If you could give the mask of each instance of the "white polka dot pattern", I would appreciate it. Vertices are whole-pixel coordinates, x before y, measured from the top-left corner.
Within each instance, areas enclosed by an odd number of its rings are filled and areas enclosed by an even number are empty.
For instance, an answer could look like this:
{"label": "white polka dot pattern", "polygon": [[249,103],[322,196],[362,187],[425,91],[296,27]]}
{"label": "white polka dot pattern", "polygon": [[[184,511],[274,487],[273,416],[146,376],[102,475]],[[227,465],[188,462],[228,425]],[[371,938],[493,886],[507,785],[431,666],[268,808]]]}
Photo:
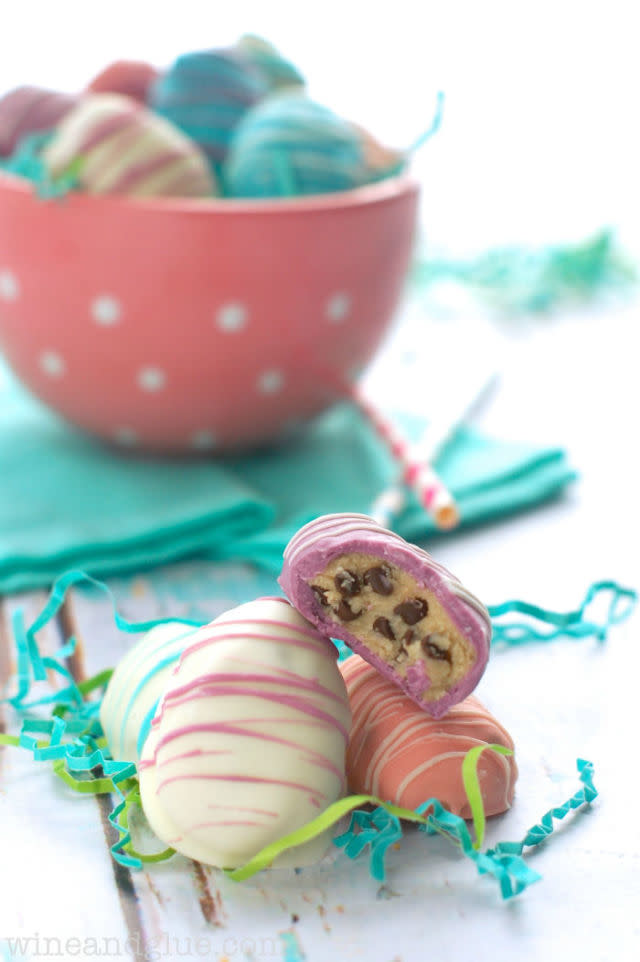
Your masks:
{"label": "white polka dot pattern", "polygon": [[339,323],[346,319],[349,313],[351,305],[351,298],[346,292],[336,292],[328,300],[326,306],[326,315],[328,320],[333,323]]}
{"label": "white polka dot pattern", "polygon": [[14,301],[19,297],[20,289],[18,281],[15,275],[9,269],[0,269],[0,299],[7,301]]}
{"label": "white polka dot pattern", "polygon": [[114,297],[107,294],[96,297],[91,304],[91,315],[96,324],[103,326],[110,326],[117,323],[121,317],[121,306],[118,300]]}
{"label": "white polka dot pattern", "polygon": [[137,377],[138,386],[145,392],[154,393],[158,392],[164,389],[167,380],[165,372],[160,368],[152,366],[145,366],[139,370]]}
{"label": "white polka dot pattern", "polygon": [[221,306],[216,314],[216,322],[219,329],[225,332],[236,332],[241,330],[246,326],[248,319],[248,312],[246,306],[240,302],[230,302]]}
{"label": "white polka dot pattern", "polygon": [[66,371],[66,363],[64,359],[59,353],[52,351],[43,351],[39,357],[39,365],[44,374],[53,378],[58,378],[63,376]]}
{"label": "white polka dot pattern", "polygon": [[259,377],[257,385],[260,393],[265,394],[275,394],[282,390],[284,383],[284,377],[281,371],[274,369],[262,372]]}

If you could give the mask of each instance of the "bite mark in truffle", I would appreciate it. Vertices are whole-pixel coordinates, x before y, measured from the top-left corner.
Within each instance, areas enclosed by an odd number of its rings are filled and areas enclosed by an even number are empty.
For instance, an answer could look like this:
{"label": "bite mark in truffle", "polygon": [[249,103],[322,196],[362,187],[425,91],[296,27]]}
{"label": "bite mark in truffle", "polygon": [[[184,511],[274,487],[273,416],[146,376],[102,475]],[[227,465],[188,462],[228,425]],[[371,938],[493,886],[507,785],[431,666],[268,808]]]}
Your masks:
{"label": "bite mark in truffle", "polygon": [[[339,514],[323,516],[303,527],[291,540],[285,551],[283,568],[279,582],[293,604],[329,637],[341,639],[399,687],[423,710],[438,719],[475,689],[488,660],[492,625],[487,609],[458,579],[423,550],[384,528],[366,515]],[[323,607],[314,602],[309,586],[322,588],[327,602]],[[360,587],[356,595],[345,595],[354,590],[356,581]]]}

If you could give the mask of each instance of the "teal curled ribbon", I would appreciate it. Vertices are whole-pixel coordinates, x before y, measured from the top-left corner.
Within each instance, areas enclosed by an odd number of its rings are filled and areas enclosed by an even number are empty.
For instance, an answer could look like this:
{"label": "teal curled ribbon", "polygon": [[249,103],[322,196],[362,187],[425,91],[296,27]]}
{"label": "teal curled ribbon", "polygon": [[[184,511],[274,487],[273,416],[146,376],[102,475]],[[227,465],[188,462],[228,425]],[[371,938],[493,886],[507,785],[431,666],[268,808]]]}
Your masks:
{"label": "teal curled ribbon", "polygon": [[576,763],[582,787],[563,804],[550,810],[544,814],[538,823],[529,829],[522,840],[515,842],[500,842],[486,853],[492,856],[505,857],[516,857],[521,855],[525,848],[531,848],[536,847],[546,840],[555,830],[553,819],[561,821],[572,811],[589,804],[597,798],[598,792],[593,783],[594,767],[592,762],[579,758]]}
{"label": "teal curled ribbon", "polygon": [[[538,641],[551,641],[562,636],[576,639],[594,637],[601,642],[605,641],[612,626],[619,624],[629,617],[636,605],[638,596],[635,590],[622,587],[614,581],[604,580],[596,582],[590,586],[580,606],[573,611],[562,613],[551,611],[523,601],[513,600],[489,607],[493,628],[492,644],[502,643],[508,646],[516,646]],[[603,622],[591,621],[586,617],[587,609],[599,596],[610,597]],[[501,624],[498,619],[513,612],[526,615],[532,621]],[[540,625],[551,625],[551,630],[542,629]]]}
{"label": "teal curled ribbon", "polygon": [[[519,854],[477,850],[465,821],[442,806],[438,799],[432,798],[423,803],[415,809],[415,815],[427,815],[426,823],[419,825],[419,830],[429,835],[440,834],[456,846],[464,856],[474,862],[479,875],[489,874],[498,882],[502,898],[506,900],[519,894],[532,884],[541,879],[541,875],[530,868]],[[346,832],[334,839],[334,844],[342,848],[349,858],[357,858],[368,846],[370,850],[370,873],[375,880],[384,882],[386,873],[384,861],[388,849],[403,836],[400,818],[379,806],[372,812],[358,810],[352,813],[350,824]]]}
{"label": "teal curled ribbon", "polygon": [[126,819],[121,819],[128,806],[130,793],[137,790],[137,771],[135,763],[115,760],[109,754],[99,720],[88,721],[78,715],[67,719],[56,713],[51,719],[24,719],[18,737],[0,734],[0,744],[13,744],[32,753],[34,761],[52,761],[55,774],[76,791],[88,794],[115,794],[117,801],[108,818],[117,833],[117,839],[111,847],[112,856],[118,862],[135,870],[141,868],[143,857],[129,853],[131,837]]}
{"label": "teal curled ribbon", "polygon": [[[431,835],[437,833],[443,835],[459,848],[462,854],[474,862],[479,875],[491,875],[498,882],[502,898],[507,900],[521,893],[533,883],[541,879],[541,875],[527,865],[522,856],[525,849],[537,847],[549,838],[555,830],[553,820],[562,820],[571,812],[591,803],[599,795],[593,783],[593,762],[577,758],[577,768],[582,787],[565,802],[545,813],[537,824],[528,830],[522,840],[514,842],[501,842],[483,852],[473,840],[465,820],[445,809],[437,799],[430,799],[415,809],[415,815],[428,815],[426,822],[419,826],[419,830]],[[342,848],[349,858],[357,858],[368,846],[370,854],[370,873],[375,880],[385,881],[385,857],[388,849],[402,837],[401,819],[393,812],[394,806],[382,805],[371,811],[357,810],[352,813],[348,830],[333,840],[335,845]]]}
{"label": "teal curled ribbon", "polygon": [[[16,609],[11,617],[17,657],[17,692],[12,696],[1,701],[6,701],[19,711],[48,704],[64,704],[79,711],[89,711],[93,713],[100,709],[98,703],[88,707],[78,684],[63,662],[74,653],[77,643],[74,637],[69,638],[56,654],[57,658],[41,656],[35,635],[48,623],[54,619],[64,602],[66,595],[72,587],[83,584],[92,586],[106,594],[111,601],[116,627],[125,633],[139,633],[168,622],[176,622],[195,627],[201,627],[205,622],[175,616],[135,622],[129,621],[118,612],[114,595],[107,585],[82,571],[74,569],[66,572],[55,581],[44,607],[29,628],[25,628],[22,609]],[[65,678],[68,683],[64,689],[30,702],[26,701],[34,682],[47,680],[47,669]]]}

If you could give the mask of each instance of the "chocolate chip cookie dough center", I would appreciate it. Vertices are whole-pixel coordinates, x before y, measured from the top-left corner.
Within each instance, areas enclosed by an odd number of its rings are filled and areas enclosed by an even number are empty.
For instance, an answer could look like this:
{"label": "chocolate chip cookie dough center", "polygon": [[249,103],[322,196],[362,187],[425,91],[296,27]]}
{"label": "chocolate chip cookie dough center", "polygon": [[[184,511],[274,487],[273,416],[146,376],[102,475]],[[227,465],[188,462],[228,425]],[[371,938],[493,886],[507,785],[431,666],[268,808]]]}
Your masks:
{"label": "chocolate chip cookie dough center", "polygon": [[325,614],[339,625],[344,625],[351,634],[404,677],[412,666],[422,664],[430,683],[421,696],[426,702],[440,697],[468,672],[476,657],[474,650],[445,611],[433,592],[418,583],[406,572],[394,565],[368,554],[354,552],[338,556],[308,582]]}

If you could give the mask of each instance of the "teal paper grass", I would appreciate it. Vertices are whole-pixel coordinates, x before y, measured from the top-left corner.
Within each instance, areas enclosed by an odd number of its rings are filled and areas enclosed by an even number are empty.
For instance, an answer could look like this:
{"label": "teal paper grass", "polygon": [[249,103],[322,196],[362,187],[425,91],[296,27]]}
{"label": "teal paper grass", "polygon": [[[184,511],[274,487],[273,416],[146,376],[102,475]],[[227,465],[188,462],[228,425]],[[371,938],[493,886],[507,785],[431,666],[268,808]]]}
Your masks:
{"label": "teal paper grass", "polygon": [[[420,826],[420,830],[430,834],[441,834],[458,847],[463,855],[473,861],[480,875],[490,874],[498,882],[502,898],[507,900],[523,892],[529,886],[542,878],[528,866],[522,857],[525,848],[535,848],[550,837],[556,829],[552,820],[562,821],[570,812],[592,803],[599,795],[593,783],[593,763],[582,759],[577,759],[577,769],[582,786],[569,800],[545,813],[539,822],[527,831],[523,839],[517,842],[502,842],[484,852],[476,850],[465,820],[445,809],[437,799],[431,798],[414,810],[419,815],[429,814],[428,824]],[[333,840],[334,844],[342,848],[349,858],[357,858],[365,849],[369,849],[371,876],[378,881],[385,882],[385,857],[388,849],[402,837],[401,820],[378,806],[371,812],[360,810],[353,811],[347,831]]]}
{"label": "teal paper grass", "polygon": [[466,287],[485,305],[498,314],[506,317],[549,314],[561,308],[592,301],[605,292],[625,293],[635,287],[638,277],[636,269],[618,248],[613,231],[605,228],[580,243],[529,249],[522,247],[506,247],[488,251],[469,261],[420,259],[413,268],[413,282],[416,288],[427,291],[439,281],[453,281]]}

